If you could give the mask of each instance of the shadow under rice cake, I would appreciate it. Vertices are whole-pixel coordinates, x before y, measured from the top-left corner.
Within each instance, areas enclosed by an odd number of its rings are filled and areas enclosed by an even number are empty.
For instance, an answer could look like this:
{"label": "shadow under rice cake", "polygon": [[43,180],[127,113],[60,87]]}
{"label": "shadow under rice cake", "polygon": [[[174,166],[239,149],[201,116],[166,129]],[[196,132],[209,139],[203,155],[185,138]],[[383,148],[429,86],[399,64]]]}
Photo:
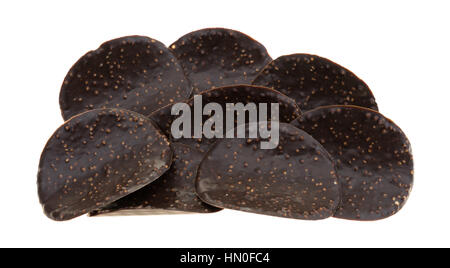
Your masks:
{"label": "shadow under rice cake", "polygon": [[177,143],[171,143],[174,154],[174,159],[172,165],[169,170],[158,179],[150,184],[127,196],[118,200],[99,210],[90,213],[91,216],[102,214],[109,215],[128,215],[151,214],[169,214],[172,212],[185,212],[206,213],[218,211],[222,209],[213,207],[201,201],[197,196],[195,190],[195,180],[198,166],[202,159],[202,153],[195,149],[183,144]]}

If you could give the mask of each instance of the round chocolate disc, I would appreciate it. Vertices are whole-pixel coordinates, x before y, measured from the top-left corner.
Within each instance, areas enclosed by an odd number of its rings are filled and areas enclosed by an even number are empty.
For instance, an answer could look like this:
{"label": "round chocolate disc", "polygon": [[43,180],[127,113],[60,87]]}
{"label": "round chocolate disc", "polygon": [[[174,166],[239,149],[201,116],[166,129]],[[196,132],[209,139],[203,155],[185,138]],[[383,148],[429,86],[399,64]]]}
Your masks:
{"label": "round chocolate disc", "polygon": [[399,211],[405,203],[412,188],[413,182],[413,162],[410,144],[407,138],[400,128],[391,121],[376,111],[365,108],[353,106],[331,106],[318,108],[307,112],[302,117],[292,123],[310,134],[321,143],[336,161],[336,170],[342,189],[342,201],[334,217],[356,220],[376,220],[388,217]]}
{"label": "round chocolate disc", "polygon": [[228,29],[218,28],[208,28],[189,33],[183,36],[171,45],[170,48],[179,60],[183,68],[185,73],[192,84],[194,89],[194,93],[198,93],[212,88],[236,84],[249,84],[263,68],[267,64],[272,60],[264,46],[259,43],[250,37],[240,32]]}
{"label": "round chocolate disc", "polygon": [[65,79],[60,92],[60,106],[65,120],[84,111],[100,108],[123,108],[146,115],[168,104],[183,100],[189,97],[192,89],[185,76],[182,69],[175,56],[160,42],[150,38],[141,36],[130,36],[116,39],[103,43],[97,50],[91,51],[79,59],[70,70]]}
{"label": "round chocolate disc", "polygon": [[195,149],[180,143],[172,143],[174,158],[171,168],[158,179],[150,184],[133,193],[110,204],[102,209],[90,214],[91,216],[101,214],[118,214],[122,213],[127,215],[134,214],[160,214],[161,210],[170,211],[194,212],[201,213],[215,212],[222,209],[213,207],[201,201],[197,196],[195,190],[195,180],[198,166],[202,159],[203,154]]}
{"label": "round chocolate disc", "polygon": [[261,142],[265,139],[221,139],[212,147],[201,164],[197,175],[196,184],[197,193],[202,200],[214,206],[268,215],[300,219],[314,220],[327,218],[333,215],[339,203],[339,187],[332,158],[318,142],[305,132],[289,124],[279,123],[279,143],[275,149],[262,149]]}
{"label": "round chocolate disc", "polygon": [[294,99],[302,110],[305,111],[321,106],[332,105],[355,105],[378,110],[378,108],[373,95],[367,84],[347,69],[327,59],[318,56],[306,54],[293,54],[279,57],[266,66],[258,76],[254,80],[251,84],[270,87],[279,91]]}
{"label": "round chocolate disc", "polygon": [[134,112],[120,109],[97,109],[74,116],[58,129],[48,141],[42,153],[39,165],[38,178],[38,194],[45,213],[50,218],[56,220],[68,220],[104,206],[143,187],[158,178],[171,166],[172,154],[168,140],[153,124],[150,119]]}
{"label": "round chocolate disc", "polygon": [[[262,115],[259,111],[260,105],[267,104],[267,120],[271,120],[273,115],[278,114],[279,120],[281,122],[289,123],[301,115],[301,112],[294,100],[277,91],[265,87],[246,85],[236,85],[212,89],[201,93],[202,105],[200,109],[202,112],[206,105],[213,103],[219,104],[223,111],[223,120],[225,123],[226,117],[227,103],[236,104],[241,103],[244,105],[255,103],[258,112],[259,120]],[[207,138],[202,136],[201,138],[194,138],[194,122],[195,124],[194,114],[195,104],[194,97],[184,102],[189,105],[191,113],[191,135],[187,137],[174,138],[171,132],[171,128],[173,121],[181,116],[171,114],[172,106],[170,105],[155,112],[149,117],[161,128],[164,133],[174,141],[190,145],[206,153],[209,148],[218,138]],[[208,115],[202,115],[202,126],[211,117]],[[249,122],[249,113],[246,113],[244,124]],[[278,104],[278,109],[272,109],[271,103]],[[226,131],[226,123],[222,124],[224,134]],[[236,121],[238,117],[236,111],[235,116],[235,126],[238,126]]]}

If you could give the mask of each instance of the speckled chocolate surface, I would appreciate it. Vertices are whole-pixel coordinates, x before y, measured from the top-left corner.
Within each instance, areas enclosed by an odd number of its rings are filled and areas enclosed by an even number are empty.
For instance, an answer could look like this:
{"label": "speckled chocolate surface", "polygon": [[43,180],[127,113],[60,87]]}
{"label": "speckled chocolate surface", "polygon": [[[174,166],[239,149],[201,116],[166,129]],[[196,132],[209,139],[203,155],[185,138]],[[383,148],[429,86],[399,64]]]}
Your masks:
{"label": "speckled chocolate surface", "polygon": [[55,132],[47,143],[42,153],[39,165],[38,178],[38,194],[45,213],[50,218],[56,220],[68,220],[104,206],[120,198],[141,188],[156,179],[169,169],[172,159],[172,153],[168,140],[153,124],[148,118],[134,112],[118,109],[99,109],[83,113],[70,119]]}
{"label": "speckled chocolate surface", "polygon": [[276,89],[290,97],[295,99],[300,108],[305,111],[321,106],[332,105],[355,105],[378,110],[378,108],[373,95],[367,84],[347,69],[327,59],[318,56],[306,54],[294,54],[279,57],[266,66],[262,72],[256,78],[251,84],[265,86]]}
{"label": "speckled chocolate surface", "polygon": [[280,123],[280,141],[277,149],[269,150],[260,149],[258,139],[221,139],[211,149],[201,164],[197,175],[196,186],[197,192],[200,198],[209,204],[220,207],[268,215],[300,219],[314,220],[327,218],[333,215],[339,203],[339,187],[332,158],[318,142],[305,132],[288,124]]}
{"label": "speckled chocolate surface", "polygon": [[228,29],[218,28],[208,28],[189,33],[183,36],[175,42],[169,47],[180,61],[185,73],[192,84],[194,89],[194,93],[198,93],[212,88],[236,84],[250,84],[263,67],[272,60],[264,46],[259,43],[250,37],[240,32]]}
{"label": "speckled chocolate surface", "polygon": [[[169,46],[149,37],[133,35],[110,40],[82,56],[67,73],[60,90],[59,102],[64,124],[54,132],[45,146],[40,158],[37,182],[39,199],[45,214],[51,219],[58,221],[70,220],[84,214],[92,216],[181,214],[188,213],[209,213],[229,209],[294,219],[317,220],[332,217],[352,220],[369,221],[387,218],[403,208],[412,189],[414,173],[411,146],[406,136],[398,126],[380,113],[374,96],[368,85],[351,71],[328,59],[310,54],[291,54],[272,59],[264,46],[243,32],[223,28],[206,28],[185,34]],[[265,122],[276,127],[279,121],[279,132],[267,131],[265,124],[248,124]],[[255,132],[269,138],[254,138]]]}
{"label": "speckled chocolate surface", "polygon": [[[270,108],[271,103],[279,103],[279,121],[289,123],[302,114],[294,100],[274,90],[263,87],[247,85],[237,85],[218,88],[206,91],[201,93],[204,106],[209,103],[217,103],[221,105],[224,111],[226,111],[226,103],[242,103],[245,105],[249,103],[254,103],[258,106],[261,103],[268,103],[268,121],[272,112]],[[150,118],[156,122],[167,136],[173,138],[171,134],[171,124],[178,116],[171,115],[171,106],[168,106],[152,114]],[[213,138],[209,139],[204,137],[199,139],[188,138],[172,139],[175,141],[190,145],[206,153],[209,148],[217,139]],[[194,100],[191,98],[185,102],[191,107],[192,123],[194,122]],[[203,116],[204,123],[210,116]],[[249,122],[247,118],[245,122]]]}
{"label": "speckled chocolate surface", "polygon": [[291,123],[306,131],[319,141],[335,159],[337,172],[342,189],[342,201],[334,217],[357,220],[376,220],[385,218],[394,214],[402,208],[408,197],[413,185],[413,162],[410,144],[406,136],[399,127],[379,113],[373,110],[352,106],[332,106],[319,108],[306,112],[302,118]]}
{"label": "speckled chocolate surface", "polygon": [[98,49],[89,52],[78,60],[69,71],[63,83],[60,94],[60,105],[63,117],[66,120],[81,112],[98,108],[123,108],[146,115],[168,104],[189,98],[192,89],[186,78],[180,65],[176,58],[165,45],[154,39],[141,36],[129,36],[116,39],[103,43]]}
{"label": "speckled chocolate surface", "polygon": [[100,210],[90,213],[91,216],[99,214],[107,214],[114,211],[129,210],[126,214],[129,215],[132,209],[136,211],[142,209],[150,213],[155,209],[158,214],[161,210],[168,210],[192,212],[202,213],[215,212],[220,210],[201,201],[196,194],[194,181],[196,177],[198,166],[202,159],[202,153],[192,147],[178,143],[173,143],[172,146],[174,153],[174,160],[170,169],[162,176],[152,183],[131,194],[108,205]]}

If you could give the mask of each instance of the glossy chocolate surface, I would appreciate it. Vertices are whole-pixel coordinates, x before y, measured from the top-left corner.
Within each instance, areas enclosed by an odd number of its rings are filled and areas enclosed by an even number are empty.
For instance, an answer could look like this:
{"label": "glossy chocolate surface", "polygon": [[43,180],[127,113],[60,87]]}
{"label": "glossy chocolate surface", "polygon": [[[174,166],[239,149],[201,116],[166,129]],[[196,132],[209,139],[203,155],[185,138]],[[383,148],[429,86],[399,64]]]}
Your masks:
{"label": "glossy chocolate surface", "polygon": [[333,105],[355,105],[378,110],[378,108],[373,95],[367,84],[347,69],[327,59],[318,56],[306,54],[293,54],[279,57],[266,66],[262,72],[256,77],[252,84],[273,88],[296,100],[300,108],[304,111],[310,110],[320,106]]}
{"label": "glossy chocolate surface", "polygon": [[259,43],[250,37],[240,32],[228,29],[218,28],[209,28],[192,32],[183,36],[170,46],[171,51],[176,55],[180,62],[186,75],[193,85],[194,93],[198,93],[213,88],[236,84],[250,84],[263,67],[272,60],[264,46]]}
{"label": "glossy chocolate surface", "polygon": [[322,144],[335,160],[337,173],[342,189],[342,201],[334,217],[357,220],[376,220],[388,217],[399,211],[406,202],[413,185],[413,162],[410,144],[407,138],[400,128],[391,121],[379,113],[369,109],[353,106],[331,106],[319,108],[306,112],[301,119],[292,123],[310,134]]}
{"label": "glossy chocolate surface", "polygon": [[123,108],[146,115],[168,104],[183,100],[189,97],[192,90],[176,57],[160,42],[150,38],[141,36],[129,36],[116,39],[103,43],[98,49],[89,52],[78,60],[72,67],[64,80],[60,94],[60,105],[63,117],[66,120],[75,115],[84,111],[100,108]]}
{"label": "glossy chocolate surface", "polygon": [[260,139],[221,139],[212,147],[201,164],[198,173],[196,183],[197,193],[202,200],[214,206],[268,215],[300,219],[316,220],[326,218],[333,215],[339,203],[339,187],[334,166],[333,160],[320,143],[303,131],[285,123],[280,123],[280,141],[278,147],[274,149],[260,149]]}
{"label": "glossy chocolate surface", "polygon": [[172,154],[168,140],[153,124],[148,118],[130,111],[118,109],[98,109],[80,114],[72,118],[59,128],[48,141],[41,155],[38,174],[38,194],[45,213],[50,218],[56,220],[68,220],[104,206],[141,188],[158,178],[171,166]]}

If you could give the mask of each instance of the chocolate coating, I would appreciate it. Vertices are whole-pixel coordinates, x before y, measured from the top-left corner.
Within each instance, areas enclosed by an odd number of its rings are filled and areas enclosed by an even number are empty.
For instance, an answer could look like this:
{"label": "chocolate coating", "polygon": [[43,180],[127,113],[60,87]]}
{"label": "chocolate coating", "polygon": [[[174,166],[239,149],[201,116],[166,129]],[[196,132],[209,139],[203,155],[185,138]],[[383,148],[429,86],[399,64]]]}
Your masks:
{"label": "chocolate coating", "polygon": [[264,46],[259,43],[250,37],[240,32],[228,29],[218,28],[209,28],[192,32],[183,36],[169,47],[179,60],[185,73],[192,84],[194,89],[194,93],[198,93],[213,88],[236,84],[249,84],[263,68],[267,64],[272,60]]}
{"label": "chocolate coating", "polygon": [[140,36],[129,36],[116,39],[103,43],[97,50],[91,51],[82,57],[72,66],[63,83],[60,94],[60,105],[63,117],[66,120],[75,115],[84,111],[100,108],[123,108],[146,115],[168,104],[183,100],[190,96],[192,89],[178,61],[165,45],[151,38]]}
{"label": "chocolate coating", "polygon": [[146,214],[151,214],[153,209],[158,213],[162,210],[193,212],[202,213],[215,212],[222,209],[213,207],[201,201],[196,194],[194,181],[196,177],[198,166],[202,159],[202,153],[191,147],[178,143],[173,143],[172,146],[174,154],[174,159],[171,168],[158,179],[150,184],[131,194],[99,210],[89,214],[91,215],[106,214],[112,212],[126,210],[127,215],[134,212],[138,215],[140,210],[145,210]]}
{"label": "chocolate coating", "polygon": [[172,153],[168,140],[153,124],[147,117],[130,111],[119,109],[96,109],[75,116],[65,123],[51,136],[42,153],[40,161],[37,181],[39,198],[45,213],[51,219],[60,221],[71,219],[104,206],[143,187],[161,176],[170,166],[172,159]]}
{"label": "chocolate coating", "polygon": [[347,69],[327,59],[318,56],[306,54],[293,54],[279,57],[266,66],[258,76],[254,80],[252,84],[273,88],[296,100],[300,108],[304,111],[310,110],[320,106],[333,105],[355,105],[370,108],[374,110],[378,110],[378,108],[373,95],[367,84]]}
{"label": "chocolate coating", "polygon": [[309,133],[321,143],[335,159],[337,173],[342,189],[342,201],[334,217],[356,220],[376,220],[388,217],[399,211],[406,202],[413,185],[413,159],[410,144],[407,138],[400,128],[391,121],[379,113],[369,109],[353,106],[331,106],[319,108],[306,112],[303,117],[291,123]]}
{"label": "chocolate coating", "polygon": [[278,148],[270,150],[260,149],[259,139],[221,139],[212,147],[201,164],[198,173],[196,183],[197,193],[202,200],[214,206],[268,215],[300,219],[316,220],[326,218],[333,215],[339,203],[339,187],[334,167],[333,160],[320,143],[305,132],[288,124],[280,123],[280,139]]}
{"label": "chocolate coating", "polygon": [[[257,106],[261,103],[268,103],[268,120],[270,120],[270,116],[273,112],[270,108],[270,103],[279,103],[279,121],[289,123],[301,115],[301,112],[294,100],[272,89],[257,86],[245,85],[236,85],[212,89],[199,94],[202,95],[203,105],[202,110],[205,105],[214,102],[220,104],[224,112],[224,118],[225,120],[226,103],[242,103],[245,105],[249,103],[255,103]],[[171,109],[171,105],[158,110],[149,116],[161,128],[164,133],[174,141],[190,145],[204,152],[206,152],[217,139],[213,138],[209,139],[204,137],[199,139],[187,138],[174,139],[171,133],[171,123],[180,116],[171,115]],[[191,108],[191,113],[192,117],[191,122],[194,123],[194,98],[185,101]],[[208,116],[203,116],[203,123],[210,117]],[[245,122],[248,123],[248,117]],[[192,125],[191,129],[195,129]]]}

